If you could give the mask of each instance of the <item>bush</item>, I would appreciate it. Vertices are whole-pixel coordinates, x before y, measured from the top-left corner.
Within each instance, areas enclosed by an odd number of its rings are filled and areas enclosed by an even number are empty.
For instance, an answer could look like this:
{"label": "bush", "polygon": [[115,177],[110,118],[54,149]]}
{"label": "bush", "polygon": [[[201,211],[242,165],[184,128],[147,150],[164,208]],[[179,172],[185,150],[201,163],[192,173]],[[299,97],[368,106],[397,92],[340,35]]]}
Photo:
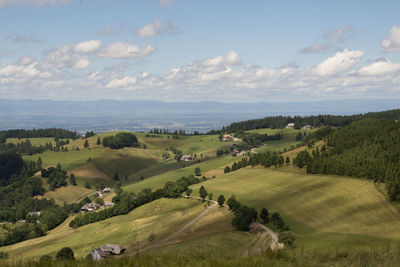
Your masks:
{"label": "bush", "polygon": [[294,248],[294,241],[295,239],[291,232],[287,231],[286,231],[279,233],[278,239],[279,237],[279,242],[280,242],[287,246],[291,248]]}
{"label": "bush", "polygon": [[68,247],[65,247],[63,248],[57,252],[56,258],[58,259],[62,259],[69,260],[74,259],[74,253],[72,249]]}

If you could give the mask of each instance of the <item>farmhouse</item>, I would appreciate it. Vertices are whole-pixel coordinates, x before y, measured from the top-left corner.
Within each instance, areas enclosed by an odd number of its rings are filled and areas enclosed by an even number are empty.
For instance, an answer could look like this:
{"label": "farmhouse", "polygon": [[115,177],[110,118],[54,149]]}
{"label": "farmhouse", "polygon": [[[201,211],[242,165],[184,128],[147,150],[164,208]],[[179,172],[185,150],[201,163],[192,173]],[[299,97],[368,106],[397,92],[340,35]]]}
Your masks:
{"label": "farmhouse", "polygon": [[189,161],[193,161],[194,159],[194,157],[190,155],[183,155],[180,160],[181,161],[185,161],[185,162]]}
{"label": "farmhouse", "polygon": [[96,192],[93,196],[94,198],[98,198],[102,197],[102,193],[98,192]]}
{"label": "farmhouse", "polygon": [[102,192],[104,194],[111,193],[111,189],[107,187],[103,189]]}
{"label": "farmhouse", "polygon": [[101,260],[104,258],[109,257],[107,256],[119,255],[125,251],[125,248],[117,244],[106,244],[102,246],[101,246],[98,248],[93,250],[84,257],[85,260],[87,257],[91,257],[94,260]]}
{"label": "farmhouse", "polygon": [[288,123],[286,127],[287,128],[294,128],[295,124],[296,123]]}
{"label": "farmhouse", "polygon": [[104,207],[110,207],[114,206],[114,203],[113,203],[109,201],[104,201]]}
{"label": "farmhouse", "polygon": [[311,130],[312,126],[310,125],[304,125],[306,126],[302,127],[303,129],[307,130]]}
{"label": "farmhouse", "polygon": [[35,211],[37,212],[29,212],[28,211],[27,216],[30,216],[39,217],[41,213],[40,211]]}
{"label": "farmhouse", "polygon": [[100,205],[96,203],[92,202],[93,203],[88,203],[81,207],[81,212],[90,212],[94,210],[96,210],[100,208]]}
{"label": "farmhouse", "polygon": [[228,141],[233,139],[233,137],[232,136],[228,134],[224,134],[222,137],[222,141]]}

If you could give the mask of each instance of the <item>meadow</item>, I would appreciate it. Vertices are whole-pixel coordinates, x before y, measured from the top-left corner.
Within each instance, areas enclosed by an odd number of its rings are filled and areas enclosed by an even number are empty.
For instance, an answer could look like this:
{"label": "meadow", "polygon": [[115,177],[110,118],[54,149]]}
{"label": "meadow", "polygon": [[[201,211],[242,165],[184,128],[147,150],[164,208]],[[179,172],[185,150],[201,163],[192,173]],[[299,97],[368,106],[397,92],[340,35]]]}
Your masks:
{"label": "meadow", "polygon": [[39,198],[54,199],[57,204],[62,205],[63,205],[65,201],[68,205],[69,204],[76,202],[81,199],[93,192],[93,190],[82,187],[69,185],[68,186],[57,188],[56,190],[52,191],[48,191],[42,196],[36,197]]}
{"label": "meadow", "polygon": [[222,193],[227,199],[233,194],[242,204],[254,207],[259,211],[264,207],[268,208],[270,212],[279,212],[294,233],[297,247],[333,247],[338,246],[343,247],[372,247],[393,244],[399,244],[400,238],[400,214],[375,187],[370,181],[325,175],[311,175],[298,172],[298,168],[294,173],[289,170],[293,167],[285,167],[281,169],[258,167],[248,167],[193,186],[194,195],[198,195],[199,188],[202,184],[209,193],[213,193],[216,199]]}
{"label": "meadow", "polygon": [[[37,259],[42,255],[48,255],[55,256],[57,251],[66,246],[71,247],[74,251],[76,258],[82,258],[93,249],[107,243],[114,243],[119,244],[127,248],[126,254],[130,254],[135,253],[136,249],[140,249],[169,235],[194,218],[204,210],[203,204],[197,200],[177,199],[160,199],[146,205],[139,207],[128,214],[110,218],[106,220],[91,224],[75,229],[69,227],[70,218],[56,228],[48,232],[46,236],[41,237],[25,241],[9,246],[1,248],[1,251],[7,251],[9,254],[9,261],[12,262],[21,259]],[[153,242],[148,241],[149,236],[155,234]]]}

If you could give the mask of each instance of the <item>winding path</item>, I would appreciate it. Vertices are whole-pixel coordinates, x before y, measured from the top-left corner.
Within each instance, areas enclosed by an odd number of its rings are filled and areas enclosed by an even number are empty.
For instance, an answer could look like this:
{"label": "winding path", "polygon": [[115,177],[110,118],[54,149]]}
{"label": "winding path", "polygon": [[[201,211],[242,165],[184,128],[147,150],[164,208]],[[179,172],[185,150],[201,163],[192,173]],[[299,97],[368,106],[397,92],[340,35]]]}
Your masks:
{"label": "winding path", "polygon": [[[152,248],[156,247],[163,243],[168,241],[177,236],[190,227],[198,221],[207,214],[210,210],[218,205],[217,201],[206,199],[204,200],[213,204],[208,207],[199,215],[181,228],[169,236],[157,242],[139,250],[135,254],[135,255],[145,251]],[[270,246],[270,249],[273,251],[277,249],[283,249],[284,245],[278,242],[278,238],[277,234],[267,227],[257,222],[255,222],[258,229],[264,231],[256,245],[253,249],[253,251],[261,251],[261,246],[267,235],[271,235],[272,239]],[[184,198],[190,199],[203,200],[201,197],[196,197],[184,196]],[[228,207],[224,203],[223,207]]]}

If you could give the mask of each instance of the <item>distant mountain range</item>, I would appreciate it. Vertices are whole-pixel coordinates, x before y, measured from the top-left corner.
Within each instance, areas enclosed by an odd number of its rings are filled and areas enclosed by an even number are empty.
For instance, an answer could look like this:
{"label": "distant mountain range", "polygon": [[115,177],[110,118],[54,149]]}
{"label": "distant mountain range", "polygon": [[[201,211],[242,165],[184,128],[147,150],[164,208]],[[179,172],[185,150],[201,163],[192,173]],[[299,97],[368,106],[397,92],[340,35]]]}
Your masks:
{"label": "distant mountain range", "polygon": [[278,115],[303,115],[330,114],[352,114],[400,108],[400,99],[355,99],[300,102],[275,102],[241,103],[201,102],[168,102],[141,100],[127,101],[112,100],[78,101],[34,100],[20,100],[0,99],[0,130],[19,128],[35,128],[58,127],[82,131],[90,130],[105,131],[120,129],[142,131],[155,127],[160,128],[177,129],[184,128],[190,131],[198,130],[205,131],[215,128],[220,128],[224,125],[236,121]]}

